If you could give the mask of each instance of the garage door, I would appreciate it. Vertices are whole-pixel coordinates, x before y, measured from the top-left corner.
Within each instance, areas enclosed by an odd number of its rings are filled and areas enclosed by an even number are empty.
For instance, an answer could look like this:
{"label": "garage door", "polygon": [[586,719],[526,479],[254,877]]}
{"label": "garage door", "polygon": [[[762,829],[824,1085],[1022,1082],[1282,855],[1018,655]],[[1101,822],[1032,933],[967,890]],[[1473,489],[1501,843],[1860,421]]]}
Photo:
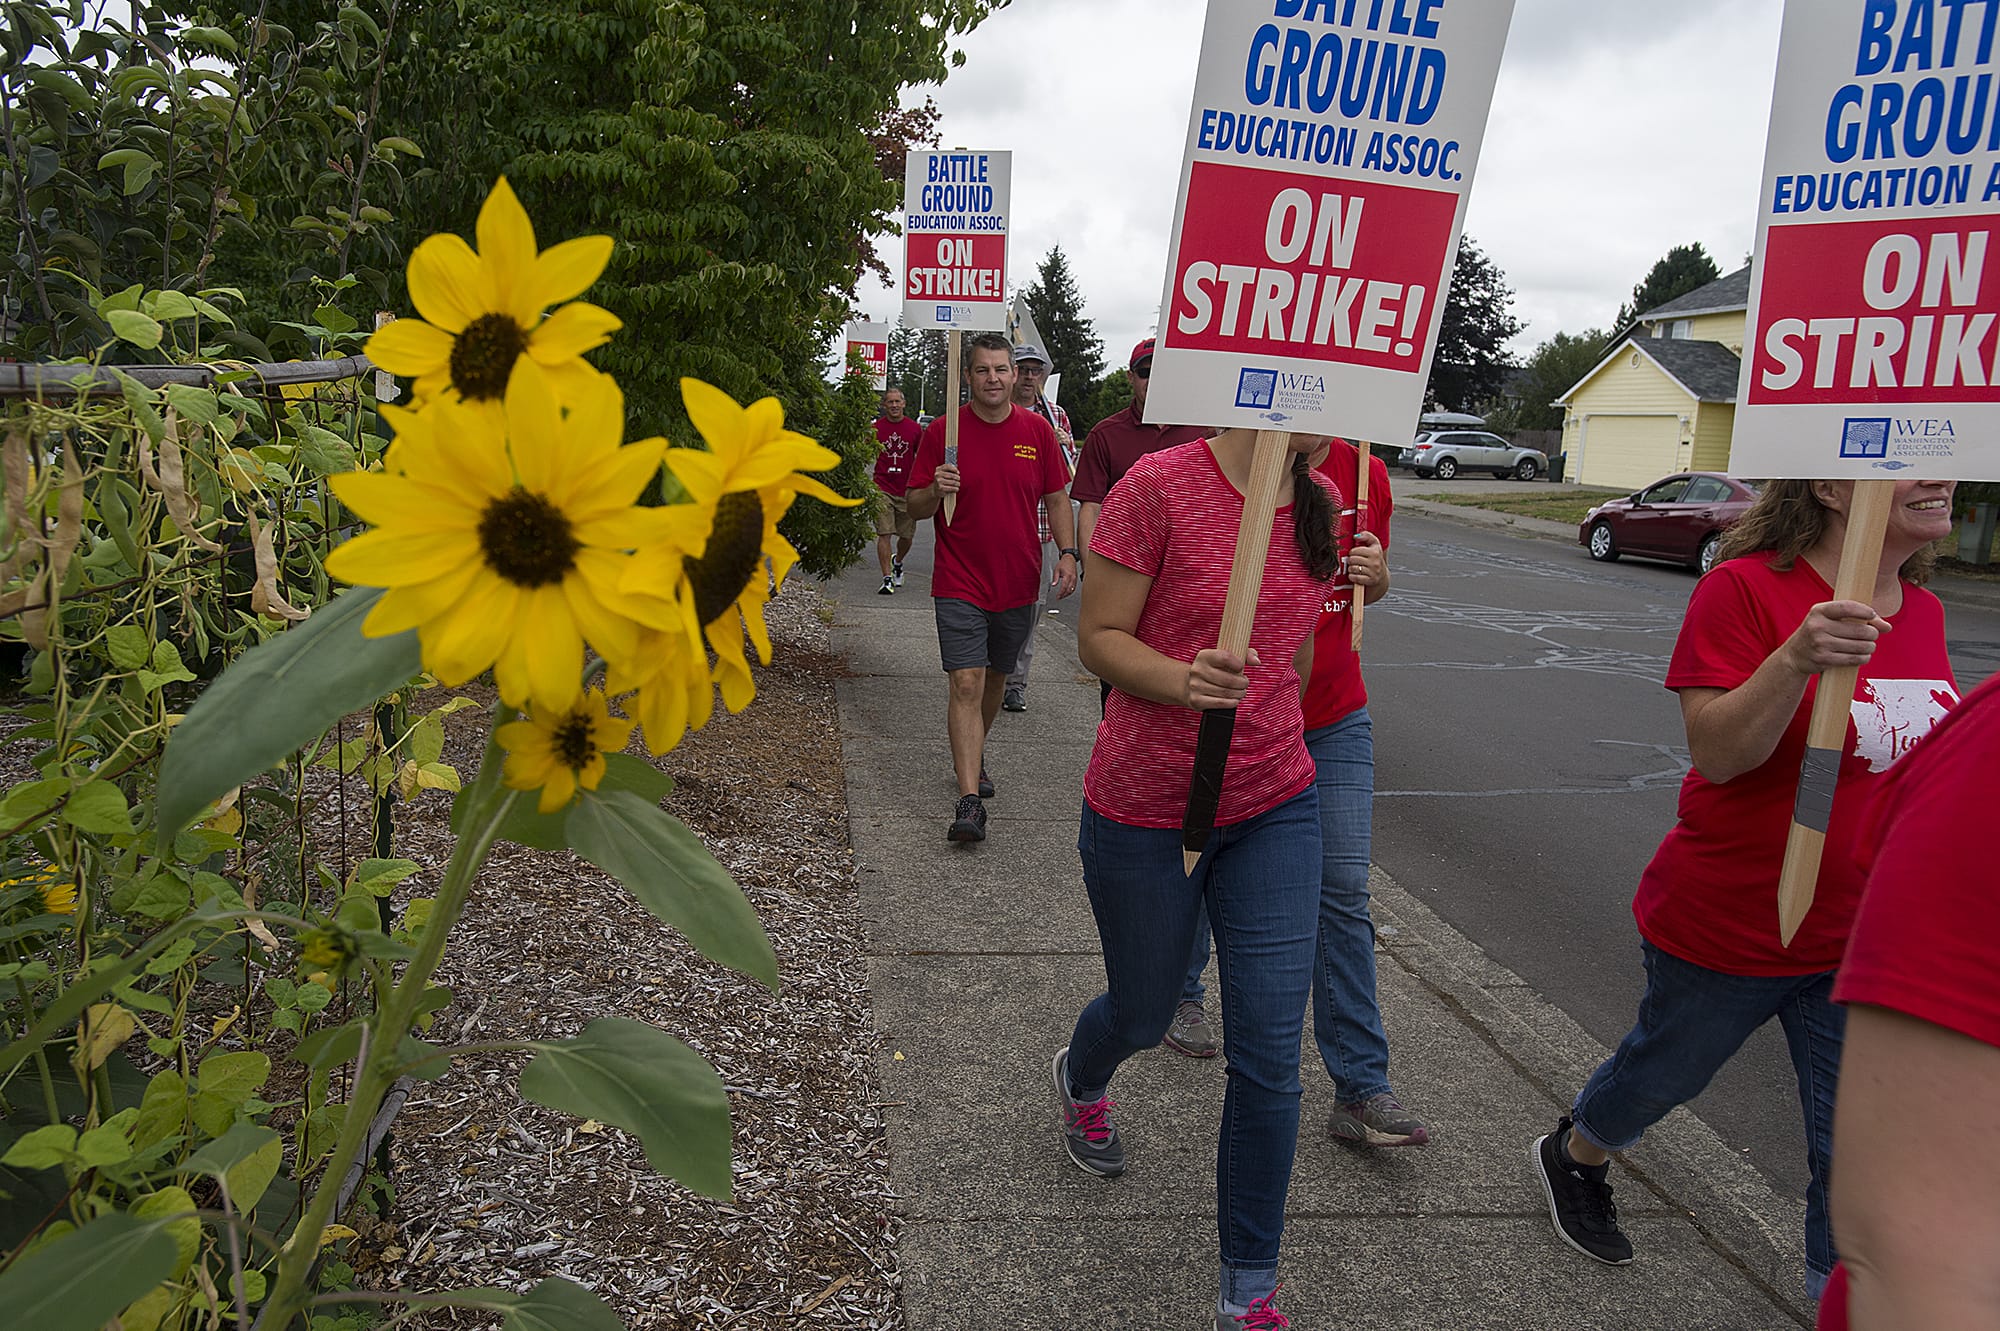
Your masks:
{"label": "garage door", "polygon": [[1579,471],[1573,477],[1582,484],[1634,490],[1676,470],[1681,426],[1677,415],[1603,415],[1593,414],[1586,420]]}

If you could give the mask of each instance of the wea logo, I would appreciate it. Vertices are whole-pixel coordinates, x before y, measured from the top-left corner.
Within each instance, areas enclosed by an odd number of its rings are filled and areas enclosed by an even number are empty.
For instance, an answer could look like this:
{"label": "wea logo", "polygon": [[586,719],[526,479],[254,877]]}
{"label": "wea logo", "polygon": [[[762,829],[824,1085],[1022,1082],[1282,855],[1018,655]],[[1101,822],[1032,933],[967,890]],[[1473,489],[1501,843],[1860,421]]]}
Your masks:
{"label": "wea logo", "polygon": [[1887,418],[1848,418],[1844,423],[1840,452],[1841,458],[1873,459],[1886,457],[1892,421]]}
{"label": "wea logo", "polygon": [[1270,369],[1247,368],[1241,371],[1235,406],[1256,409],[1268,409],[1274,405],[1279,379],[1278,371]]}

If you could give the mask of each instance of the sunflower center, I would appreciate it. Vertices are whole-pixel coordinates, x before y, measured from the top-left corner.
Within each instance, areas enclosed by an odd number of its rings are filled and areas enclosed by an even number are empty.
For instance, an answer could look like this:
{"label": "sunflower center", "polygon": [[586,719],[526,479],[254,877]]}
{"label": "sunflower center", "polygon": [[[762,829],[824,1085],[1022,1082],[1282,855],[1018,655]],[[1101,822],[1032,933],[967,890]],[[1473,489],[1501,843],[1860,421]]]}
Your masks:
{"label": "sunflower center", "polygon": [[473,320],[454,340],[448,366],[452,385],[466,400],[498,399],[504,396],[509,378],[518,358],[527,349],[527,334],[513,318],[505,314],[490,313]]}
{"label": "sunflower center", "polygon": [[581,546],[566,515],[545,497],[518,487],[489,504],[477,527],[484,562],[499,576],[520,587],[532,589],[559,582],[575,567],[575,557]]}
{"label": "sunflower center", "polygon": [[578,712],[571,714],[555,728],[551,743],[554,751],[563,765],[573,771],[579,771],[589,764],[597,750],[591,719],[587,714]]}
{"label": "sunflower center", "polygon": [[761,500],[754,490],[725,493],[720,499],[704,556],[699,559],[684,556],[684,566],[695,594],[696,610],[703,626],[712,623],[738,598],[756,572],[762,557],[764,514]]}

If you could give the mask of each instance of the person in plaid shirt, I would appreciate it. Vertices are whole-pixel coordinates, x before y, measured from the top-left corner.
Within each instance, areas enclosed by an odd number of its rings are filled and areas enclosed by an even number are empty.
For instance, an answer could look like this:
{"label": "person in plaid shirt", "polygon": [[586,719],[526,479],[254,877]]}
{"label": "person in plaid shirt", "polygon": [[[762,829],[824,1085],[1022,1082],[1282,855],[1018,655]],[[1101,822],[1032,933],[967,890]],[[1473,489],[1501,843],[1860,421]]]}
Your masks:
{"label": "person in plaid shirt", "polygon": [[[1017,405],[1044,417],[1053,427],[1070,475],[1074,475],[1078,452],[1064,408],[1047,400],[1042,391],[1050,369],[1046,352],[1036,343],[1023,343],[1014,347],[1013,356],[1017,376],[1013,399]],[[1036,640],[1032,631],[1020,651],[1015,670],[1008,678],[1003,699],[1004,711],[1025,712],[1028,677]],[[1055,564],[1058,557],[1045,500],[1038,516],[1039,534],[1043,551],[1043,596],[1050,613],[1056,613],[1052,591],[1055,580]]]}

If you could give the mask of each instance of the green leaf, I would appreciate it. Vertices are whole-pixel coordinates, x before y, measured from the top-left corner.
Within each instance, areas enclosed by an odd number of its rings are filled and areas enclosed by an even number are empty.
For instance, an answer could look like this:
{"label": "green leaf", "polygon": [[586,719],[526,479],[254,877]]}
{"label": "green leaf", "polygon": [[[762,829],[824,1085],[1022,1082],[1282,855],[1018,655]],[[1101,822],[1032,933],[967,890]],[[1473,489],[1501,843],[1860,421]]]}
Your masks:
{"label": "green leaf", "polygon": [[617,1314],[580,1285],[558,1277],[550,1277],[524,1294],[493,1290],[467,1291],[488,1298],[497,1295],[515,1301],[502,1318],[501,1331],[624,1331],[624,1324]]}
{"label": "green leaf", "polygon": [[130,1158],[133,1152],[132,1144],[121,1127],[107,1123],[80,1135],[77,1144],[77,1155],[87,1167],[100,1167],[117,1163]]}
{"label": "green leaf", "polygon": [[30,1253],[0,1274],[0,1307],[6,1308],[9,1324],[41,1331],[94,1331],[173,1274],[179,1255],[179,1244],[164,1223],[113,1212]]}
{"label": "green leaf", "polygon": [[[163,322],[194,317],[197,311],[193,300],[183,292],[169,289],[151,293],[142,300],[141,307],[143,312]],[[204,396],[209,399],[211,413],[213,412],[214,394],[208,390],[182,385],[168,387],[167,393],[170,401],[175,401],[174,390],[179,387],[184,393]],[[205,423],[214,424],[213,416],[205,418]]]}
{"label": "green leaf", "polygon": [[160,769],[158,815],[164,845],[208,805],[243,782],[271,768],[348,714],[372,703],[419,672],[422,663],[415,630],[382,639],[363,636],[360,625],[382,593],[368,587],[340,594],[307,620],[249,651],[207,688],[172,734]]}
{"label": "green leaf", "polygon": [[717,1199],[728,1199],[731,1188],[731,1126],[727,1095],[717,1073],[681,1041],[646,1024],[620,1018],[599,1018],[572,1040],[535,1043],[536,1056],[522,1071],[519,1084],[523,1095],[548,1107],[621,1126],[639,1137],[652,1167],[692,1190]]}
{"label": "green leaf", "polygon": [[0,819],[10,826],[29,823],[53,811],[72,784],[69,778],[58,777],[23,783],[9,790],[5,799],[0,805]]}
{"label": "green leaf", "polygon": [[271,1066],[268,1056],[253,1050],[210,1054],[200,1065],[192,1111],[195,1124],[212,1137],[221,1137],[232,1128],[238,1111],[269,1078]]}
{"label": "green leaf", "polygon": [[141,915],[151,919],[166,920],[184,914],[192,903],[191,890],[186,882],[170,870],[160,867],[130,890],[122,888],[113,897],[112,906],[121,913]]}
{"label": "green leaf", "polygon": [[183,1171],[221,1178],[227,1184],[232,1205],[240,1212],[247,1212],[255,1206],[269,1186],[282,1162],[284,1140],[280,1134],[271,1129],[250,1123],[238,1123],[190,1157],[182,1167]]}
{"label": "green leaf", "polygon": [[378,898],[391,896],[397,885],[419,872],[422,867],[413,861],[402,859],[371,859],[360,861],[351,875],[350,886],[361,889]]}
{"label": "green leaf", "polygon": [[234,37],[222,28],[207,26],[192,26],[183,30],[179,35],[181,43],[198,45],[227,54],[238,54],[241,48]]}
{"label": "green leaf", "polygon": [[670,794],[674,787],[673,779],[651,763],[634,755],[619,753],[606,753],[607,771],[599,787],[599,793],[617,790],[631,790],[650,804],[658,804]]}
{"label": "green leaf", "polygon": [[566,831],[571,848],[598,867],[616,876],[652,915],[680,930],[706,957],[756,978],[776,992],[779,977],[775,956],[756,913],[728,873],[686,825],[631,790],[586,793],[567,816]]}
{"label": "green leaf", "polygon": [[163,1229],[175,1240],[177,1247],[177,1261],[172,1276],[177,1279],[186,1273],[199,1251],[201,1235],[201,1219],[192,1214],[197,1208],[195,1201],[186,1190],[178,1186],[168,1186],[138,1200],[129,1210],[136,1218],[163,1222]]}
{"label": "green leaf", "polygon": [[143,149],[126,148],[107,152],[98,161],[99,170],[108,170],[118,166],[123,168],[122,192],[128,196],[141,192],[159,168],[160,162]]}
{"label": "green leaf", "polygon": [[356,454],[346,439],[322,427],[308,424],[301,427],[297,455],[315,471],[322,475],[338,474],[357,469],[359,464]]}
{"label": "green leaf", "polygon": [[106,320],[115,335],[122,340],[146,350],[156,349],[161,343],[164,333],[163,326],[156,320],[135,310],[112,310],[105,315]]}
{"label": "green leaf", "polygon": [[381,139],[376,143],[378,148],[421,158],[423,154],[418,145],[407,138],[396,136],[389,136]]}
{"label": "green leaf", "polygon": [[177,1071],[168,1070],[155,1075],[149,1082],[140,1106],[139,1115],[133,1134],[134,1145],[142,1150],[170,1137],[178,1136],[185,1131],[188,1112],[187,1084]]}
{"label": "green leaf", "polygon": [[359,326],[356,319],[345,311],[334,305],[322,305],[316,309],[313,316],[316,323],[331,333],[338,335],[351,332]]}
{"label": "green leaf", "polygon": [[213,427],[220,418],[217,396],[213,391],[188,385],[168,385],[164,390],[168,404],[182,416]]}
{"label": "green leaf", "polygon": [[134,625],[113,625],[106,630],[107,647],[114,665],[121,670],[136,670],[148,665],[150,661],[150,646],[146,631]]}
{"label": "green leaf", "polygon": [[23,1170],[37,1170],[55,1168],[75,1158],[77,1134],[74,1128],[64,1123],[56,1123],[34,1129],[16,1140],[0,1159],[0,1165]]}
{"label": "green leaf", "polygon": [[63,807],[62,821],[84,832],[102,835],[130,834],[133,830],[125,795],[110,781],[93,779],[78,787]]}
{"label": "green leaf", "polygon": [[[545,815],[538,812],[536,800],[530,795],[513,799],[509,804],[498,832],[500,838],[529,848],[550,851],[562,851],[568,847],[565,832],[565,812],[561,810]],[[455,835],[464,835],[463,812],[469,796],[462,792],[454,802],[450,826]]]}
{"label": "green leaf", "polygon": [[144,689],[151,693],[169,682],[192,682],[198,677],[186,669],[175,645],[169,641],[163,640],[155,644],[151,659],[151,669],[137,670],[137,678]]}
{"label": "green leaf", "polygon": [[357,1021],[343,1026],[319,1030],[298,1043],[292,1056],[295,1060],[310,1067],[321,1069],[342,1065],[354,1059],[359,1054],[363,1033],[363,1022]]}

